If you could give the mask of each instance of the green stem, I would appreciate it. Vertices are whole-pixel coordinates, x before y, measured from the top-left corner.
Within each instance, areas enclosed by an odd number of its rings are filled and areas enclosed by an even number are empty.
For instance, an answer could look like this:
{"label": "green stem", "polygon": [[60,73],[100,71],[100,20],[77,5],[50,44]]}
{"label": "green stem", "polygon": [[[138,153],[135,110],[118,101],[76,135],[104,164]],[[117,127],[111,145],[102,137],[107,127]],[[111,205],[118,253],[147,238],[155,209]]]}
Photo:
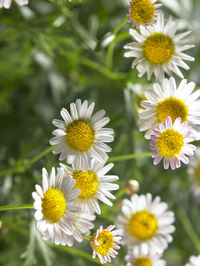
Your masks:
{"label": "green stem", "polygon": [[[114,49],[116,41],[115,38],[110,44],[108,48],[108,50],[106,60],[106,66],[108,69],[112,69],[113,59]],[[116,36],[117,34],[123,26],[127,21],[127,17],[123,19],[119,25],[117,25],[117,26],[113,32],[113,35]]]}
{"label": "green stem", "polygon": [[183,226],[186,232],[191,240],[191,241],[198,252],[200,252],[200,240],[193,228],[193,226],[188,218],[188,217],[185,212],[184,209],[179,207],[178,212],[179,219]]}
{"label": "green stem", "polygon": [[87,58],[82,58],[84,57],[80,58],[80,62],[81,64],[93,69],[99,72],[105,76],[110,79],[115,80],[125,79],[125,74],[123,73],[112,72],[111,70],[106,67],[102,66],[99,64]]}
{"label": "green stem", "polygon": [[39,154],[34,157],[33,159],[25,161],[26,163],[18,165],[19,164],[17,164],[11,168],[5,169],[0,169],[0,176],[3,176],[11,174],[22,173],[26,171],[24,170],[27,170],[30,166],[43,157],[51,151],[53,150],[54,146],[51,146],[49,147]]}
{"label": "green stem", "polygon": [[91,240],[92,236],[84,235],[83,234],[83,238],[89,241]]}
{"label": "green stem", "polygon": [[[54,245],[52,244],[53,247],[59,249],[60,249],[67,252],[68,253],[75,256],[81,257],[90,261],[93,263],[100,264],[101,266],[101,264],[98,258],[93,259],[91,254],[88,253],[72,247],[58,245]],[[113,264],[109,263],[110,264],[106,264],[104,265],[114,266]]]}
{"label": "green stem", "polygon": [[32,159],[25,165],[25,168],[28,168],[37,161],[43,157],[51,151],[53,150],[54,146],[51,146],[49,147],[39,154],[37,155]]}
{"label": "green stem", "polygon": [[0,207],[0,211],[12,210],[25,209],[33,209],[33,205],[31,202],[30,204],[16,205],[1,206]]}
{"label": "green stem", "polygon": [[132,154],[128,154],[119,156],[110,157],[107,162],[121,161],[126,160],[139,158],[144,157],[150,157],[152,156],[152,152],[149,152],[147,153]]}

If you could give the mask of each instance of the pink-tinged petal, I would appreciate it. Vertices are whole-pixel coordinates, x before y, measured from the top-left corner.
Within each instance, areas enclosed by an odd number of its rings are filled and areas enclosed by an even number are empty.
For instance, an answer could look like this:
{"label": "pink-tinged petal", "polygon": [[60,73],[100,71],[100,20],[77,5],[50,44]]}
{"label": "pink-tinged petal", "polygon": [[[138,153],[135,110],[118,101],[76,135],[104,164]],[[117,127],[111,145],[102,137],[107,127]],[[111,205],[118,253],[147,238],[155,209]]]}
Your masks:
{"label": "pink-tinged petal", "polygon": [[169,159],[168,158],[164,158],[163,162],[164,168],[164,169],[168,169],[169,167]]}
{"label": "pink-tinged petal", "polygon": [[169,115],[166,119],[165,125],[166,123],[167,128],[171,128],[172,126],[172,120],[170,116]]}

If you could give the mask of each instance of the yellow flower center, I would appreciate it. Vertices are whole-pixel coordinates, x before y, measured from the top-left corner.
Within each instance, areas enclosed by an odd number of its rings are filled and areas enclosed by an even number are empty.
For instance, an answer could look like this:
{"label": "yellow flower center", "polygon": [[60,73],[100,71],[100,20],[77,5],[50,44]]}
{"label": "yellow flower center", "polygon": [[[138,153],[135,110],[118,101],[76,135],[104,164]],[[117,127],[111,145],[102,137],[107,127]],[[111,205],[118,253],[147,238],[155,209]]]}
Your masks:
{"label": "yellow flower center", "polygon": [[188,109],[185,103],[181,100],[173,97],[168,97],[170,98],[167,98],[158,104],[157,109],[157,118],[158,122],[165,122],[167,116],[170,116],[172,120],[173,124],[177,117],[180,117],[182,122],[186,121],[187,119],[188,113]]}
{"label": "yellow flower center", "polygon": [[181,150],[184,145],[184,139],[181,133],[173,129],[168,129],[158,135],[157,142],[160,154],[166,157],[172,157],[180,153]]}
{"label": "yellow flower center", "polygon": [[[102,230],[99,234],[97,238],[96,237],[96,235],[93,237],[92,244],[93,247],[98,254],[103,255],[109,254],[109,250],[113,247],[114,243],[114,241],[112,233],[109,231]],[[98,241],[99,245],[96,245],[94,241],[95,239]]]}
{"label": "yellow flower center", "polygon": [[130,16],[132,20],[139,24],[146,24],[152,22],[154,17],[155,11],[155,10],[154,6],[150,0],[133,0],[130,6]]}
{"label": "yellow flower center", "polygon": [[96,175],[92,170],[88,170],[87,172],[83,172],[82,170],[77,170],[73,172],[73,177],[76,181],[75,189],[76,188],[77,188],[81,190],[81,195],[80,193],[79,198],[85,199],[90,198],[94,195],[95,195],[98,188],[98,179]]}
{"label": "yellow flower center", "polygon": [[143,51],[144,55],[149,62],[153,64],[162,64],[169,61],[171,58],[174,52],[174,44],[171,38],[168,36],[161,33],[154,33],[145,40],[143,47]]}
{"label": "yellow flower center", "polygon": [[196,177],[200,183],[200,165],[199,165],[196,171]]}
{"label": "yellow flower center", "polygon": [[142,257],[138,258],[134,263],[133,266],[152,266],[152,264],[150,260],[148,258],[144,257]]}
{"label": "yellow flower center", "polygon": [[157,220],[153,214],[146,210],[142,211],[139,211],[132,215],[132,216],[129,223],[129,228],[130,232],[133,236],[142,240],[145,240],[150,238],[153,237],[158,228],[158,225]]}
{"label": "yellow flower center", "polygon": [[68,125],[66,133],[66,141],[68,145],[74,149],[79,151],[82,152],[89,150],[94,142],[95,136],[95,132],[89,122],[81,120],[76,120],[74,121]]}
{"label": "yellow flower center", "polygon": [[64,196],[62,192],[59,189],[49,188],[44,195],[44,197],[42,200],[42,211],[45,218],[47,220],[53,223],[55,223],[59,221],[63,216],[65,212],[66,208],[66,201]]}

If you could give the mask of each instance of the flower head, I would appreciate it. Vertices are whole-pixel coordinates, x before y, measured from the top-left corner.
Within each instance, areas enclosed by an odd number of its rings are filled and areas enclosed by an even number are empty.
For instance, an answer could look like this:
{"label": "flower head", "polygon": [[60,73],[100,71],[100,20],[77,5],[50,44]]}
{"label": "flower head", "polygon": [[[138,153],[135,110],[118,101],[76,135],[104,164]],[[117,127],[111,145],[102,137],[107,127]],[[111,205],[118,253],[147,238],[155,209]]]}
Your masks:
{"label": "flower head", "polygon": [[175,119],[174,123],[172,123],[172,119],[168,116],[165,123],[161,122],[159,125],[159,129],[154,129],[154,130],[151,136],[151,147],[154,151],[152,157],[154,160],[154,164],[157,165],[163,158],[163,164],[165,169],[171,167],[172,171],[181,166],[181,161],[186,164],[188,164],[189,160],[187,156],[192,156],[196,147],[189,143],[195,139],[192,133],[191,128],[186,122],[181,123],[181,118],[179,117]]}
{"label": "flower head", "polygon": [[185,265],[186,266],[199,266],[200,264],[200,255],[198,256],[191,256],[189,261],[190,262]]}
{"label": "flower head", "polygon": [[119,244],[120,246],[121,239],[119,230],[113,230],[115,227],[115,225],[111,225],[104,229],[101,225],[100,227],[97,231],[92,238],[91,244],[93,251],[93,258],[95,258],[97,254],[102,264],[106,263],[107,262],[111,262],[111,257],[114,258],[119,253],[115,250],[119,250],[120,248]]}
{"label": "flower head", "polygon": [[164,266],[166,265],[166,261],[160,259],[161,257],[161,253],[156,253],[151,251],[153,250],[149,250],[149,248],[145,246],[140,246],[142,247],[134,247],[130,249],[129,249],[128,253],[125,258],[126,262],[126,266]]}
{"label": "flower head", "polygon": [[92,158],[92,161],[88,163],[82,164],[78,162],[73,162],[72,168],[65,165],[61,163],[61,167],[63,167],[66,176],[71,175],[76,181],[75,188],[81,189],[81,193],[75,201],[75,204],[80,207],[83,212],[93,215],[95,211],[99,215],[101,212],[98,202],[99,200],[112,207],[112,202],[107,198],[115,199],[115,197],[110,192],[110,191],[119,189],[119,186],[116,184],[112,184],[112,182],[118,180],[118,177],[113,175],[106,175],[107,172],[113,167],[113,163],[107,164],[109,165],[104,166],[104,163],[98,161]]}
{"label": "flower head", "polygon": [[191,158],[188,169],[188,172],[187,170],[190,179],[192,182],[192,186],[191,188],[193,192],[196,197],[200,196],[200,148],[197,148],[195,152],[195,154],[193,158]]}
{"label": "flower head", "polygon": [[154,252],[161,252],[168,247],[168,243],[172,241],[172,237],[170,234],[174,232],[175,228],[172,224],[174,221],[174,213],[170,211],[167,211],[168,206],[165,202],[161,202],[160,197],[157,196],[153,201],[152,199],[152,195],[148,193],[147,195],[136,195],[131,196],[131,200],[125,199],[122,203],[122,215],[119,215],[117,225],[122,231],[123,239],[123,243],[128,245],[128,248],[136,247],[141,248],[142,246],[150,250],[154,250]]}
{"label": "flower head", "polygon": [[136,41],[128,44],[124,46],[124,48],[130,50],[123,55],[126,57],[134,57],[135,59],[132,64],[132,68],[136,67],[139,73],[138,76],[141,77],[146,73],[149,80],[154,72],[156,80],[160,81],[164,78],[164,74],[172,75],[172,72],[176,73],[179,77],[183,78],[182,74],[178,67],[181,67],[187,70],[189,69],[189,66],[182,60],[193,61],[194,58],[183,53],[184,50],[187,50],[195,46],[188,44],[188,37],[186,40],[185,38],[190,32],[190,31],[175,35],[179,23],[172,21],[170,18],[166,25],[164,25],[164,16],[160,14],[157,23],[152,26],[145,27],[140,25],[140,33],[133,29],[130,29],[129,32]]}
{"label": "flower head", "polygon": [[82,104],[80,99],[77,99],[75,103],[70,103],[71,116],[69,113],[64,107],[61,111],[61,115],[65,121],[54,119],[53,123],[58,129],[54,130],[53,133],[55,136],[50,141],[50,145],[56,145],[52,152],[56,154],[60,153],[60,160],[66,159],[69,164],[73,162],[73,160],[80,161],[84,162],[89,160],[93,157],[101,161],[106,161],[108,157],[106,152],[110,152],[111,148],[103,142],[113,142],[113,129],[107,128],[102,128],[111,120],[107,117],[104,117],[106,111],[101,110],[92,116],[93,109],[95,104],[91,103],[88,107],[88,102],[85,100]]}
{"label": "flower head", "polygon": [[74,230],[72,224],[77,224],[77,219],[74,213],[80,212],[80,208],[71,204],[74,200],[80,193],[79,189],[74,188],[76,182],[71,176],[64,177],[64,170],[61,168],[56,176],[55,169],[53,167],[49,179],[47,171],[44,167],[43,169],[42,187],[38,185],[35,186],[36,190],[32,195],[35,201],[34,204],[34,208],[36,211],[34,215],[36,220],[36,224],[37,228],[42,234],[44,239],[46,240],[50,239],[53,243],[57,244],[66,245],[67,241],[67,235],[72,235]]}
{"label": "flower head", "polygon": [[155,127],[156,129],[160,122],[165,122],[167,116],[170,116],[173,123],[177,117],[180,117],[182,122],[187,121],[192,127],[192,131],[196,139],[200,139],[200,114],[199,110],[200,106],[200,90],[196,90],[194,93],[195,83],[193,82],[187,83],[186,79],[182,80],[180,84],[177,89],[175,80],[172,76],[170,79],[164,79],[161,84],[157,83],[153,85],[153,89],[148,89],[145,93],[146,100],[144,100],[139,104],[144,108],[139,111],[139,118],[140,130],[143,131],[147,130],[145,137],[149,139]]}
{"label": "flower head", "polygon": [[156,21],[159,10],[156,9],[162,5],[160,4],[154,4],[158,1],[156,0],[132,0],[129,4],[130,7],[128,15],[128,21],[131,22],[133,27],[136,26],[137,28],[141,25],[148,26],[146,25],[151,25]]}
{"label": "flower head", "polygon": [[[13,0],[0,0],[0,8],[2,8],[3,7],[8,9],[9,8],[10,8],[12,1]],[[28,0],[15,0],[16,3],[21,6],[26,5],[28,4]]]}

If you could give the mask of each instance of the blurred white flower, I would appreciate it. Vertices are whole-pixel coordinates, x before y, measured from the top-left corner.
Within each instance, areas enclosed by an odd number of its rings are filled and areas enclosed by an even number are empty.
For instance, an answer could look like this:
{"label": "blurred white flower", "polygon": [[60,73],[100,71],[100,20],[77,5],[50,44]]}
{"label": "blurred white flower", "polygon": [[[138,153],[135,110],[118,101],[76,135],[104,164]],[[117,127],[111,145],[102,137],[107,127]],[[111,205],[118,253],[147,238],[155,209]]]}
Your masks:
{"label": "blurred white flower", "polygon": [[191,188],[193,192],[196,197],[200,196],[200,148],[197,148],[195,152],[195,154],[193,158],[192,157],[188,166],[187,173],[188,171],[189,178],[192,182],[192,186]]}
{"label": "blurred white flower", "polygon": [[130,29],[129,32],[136,41],[125,45],[124,48],[130,50],[123,55],[126,57],[133,57],[135,58],[132,64],[132,68],[136,67],[139,73],[138,76],[141,77],[146,73],[149,80],[154,72],[154,74],[157,81],[161,81],[164,77],[166,72],[170,77],[173,72],[181,78],[183,78],[183,75],[178,67],[181,67],[187,70],[190,68],[184,61],[194,61],[194,58],[183,53],[183,51],[194,47],[194,45],[188,44],[189,40],[186,36],[190,34],[190,31],[184,32],[185,33],[176,34],[178,26],[178,22],[169,19],[166,25],[164,25],[164,16],[160,15],[157,23],[152,26],[140,26],[140,33],[134,29]]}
{"label": "blurred white flower", "polygon": [[189,260],[189,264],[188,262],[185,266],[199,266],[200,264],[200,255],[198,256],[191,256]]}
{"label": "blurred white flower", "polygon": [[168,243],[172,242],[172,238],[171,233],[175,232],[175,228],[172,224],[174,221],[174,213],[168,210],[167,212],[168,206],[165,202],[161,202],[161,198],[157,196],[153,201],[152,199],[152,195],[149,193],[145,195],[135,195],[131,196],[131,200],[127,199],[123,200],[121,209],[123,214],[119,215],[117,224],[118,228],[122,230],[123,242],[125,244],[127,244],[129,249],[136,247],[141,248],[148,248],[154,252],[162,252],[168,247]]}
{"label": "blurred white flower", "polygon": [[160,259],[162,254],[160,253],[156,253],[151,250],[147,247],[145,246],[141,246],[143,247],[134,247],[129,250],[128,253],[125,258],[126,262],[126,266],[164,266],[166,265],[166,261]]}
{"label": "blurred white flower", "polygon": [[199,41],[200,26],[199,19],[199,13],[200,3],[196,2],[195,2],[192,0],[160,0],[164,6],[165,6],[171,10],[178,18],[180,18],[179,28],[182,29],[190,29],[195,40],[195,42]]}
{"label": "blurred white flower", "polygon": [[111,256],[113,259],[119,253],[116,251],[120,249],[121,238],[119,230],[113,230],[115,227],[115,225],[110,225],[105,229],[104,230],[102,225],[93,236],[92,239],[91,244],[93,251],[93,258],[95,258],[97,254],[99,258],[101,263],[103,264],[109,262],[110,264],[111,260]]}
{"label": "blurred white flower", "polygon": [[172,123],[172,119],[168,116],[165,122],[161,122],[159,125],[159,128],[155,128],[151,136],[151,140],[150,144],[153,151],[152,158],[154,158],[154,164],[156,165],[163,159],[164,170],[169,168],[170,166],[173,171],[181,166],[181,160],[185,164],[189,164],[189,158],[186,156],[193,156],[196,147],[189,143],[195,140],[195,139],[192,133],[191,127],[187,125],[187,122],[181,123],[181,118],[179,117],[175,119],[174,123]]}
{"label": "blurred white flower", "polygon": [[[10,8],[12,1],[13,0],[0,0],[0,8],[2,8],[3,7],[8,9],[9,8]],[[16,3],[21,6],[24,5],[28,4],[28,0],[15,0]]]}

